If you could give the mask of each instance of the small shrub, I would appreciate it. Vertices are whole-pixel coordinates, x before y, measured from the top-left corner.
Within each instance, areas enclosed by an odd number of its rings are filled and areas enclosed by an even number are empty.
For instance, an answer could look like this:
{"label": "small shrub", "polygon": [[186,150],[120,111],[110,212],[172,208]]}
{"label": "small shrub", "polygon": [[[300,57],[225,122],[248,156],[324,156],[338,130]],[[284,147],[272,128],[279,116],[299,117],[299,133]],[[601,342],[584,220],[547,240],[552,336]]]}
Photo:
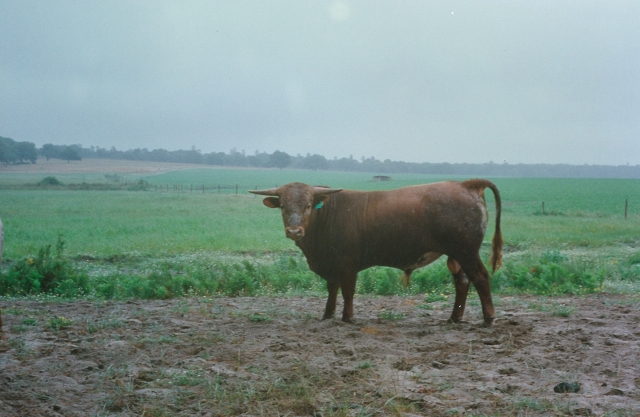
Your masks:
{"label": "small shrub", "polygon": [[24,258],[11,267],[7,272],[0,274],[0,293],[12,296],[30,295],[42,293],[53,294],[72,298],[85,294],[88,288],[88,276],[84,273],[76,271],[70,262],[63,257],[64,247],[64,241],[59,235],[55,250],[55,256],[51,252],[51,244],[40,249],[37,256]]}
{"label": "small shrub", "polygon": [[399,275],[397,270],[389,268],[378,267],[374,267],[360,272],[357,284],[357,292],[361,294],[388,295],[395,295],[404,293],[405,291],[399,279]]}
{"label": "small shrub", "polygon": [[51,328],[55,330],[60,330],[71,326],[73,322],[69,319],[64,318],[66,317],[59,316],[61,317],[55,317],[50,320],[49,319],[48,326]]}
{"label": "small shrub", "polygon": [[426,294],[424,301],[426,303],[431,303],[443,301],[447,301],[448,300],[448,296],[444,294],[434,293],[428,293],[430,294]]}
{"label": "small shrub", "polygon": [[43,179],[39,182],[38,181],[38,185],[43,186],[59,186],[64,185],[58,179],[52,176],[48,176]]}
{"label": "small shrub", "polygon": [[15,349],[16,355],[19,359],[24,359],[29,356],[30,356],[35,352],[28,348],[25,341],[20,337],[15,337],[10,339],[8,344],[11,348]]}
{"label": "small shrub", "polygon": [[146,191],[150,188],[150,184],[146,181],[142,179],[139,179],[139,180],[126,186],[126,190],[131,191]]}
{"label": "small shrub", "polygon": [[557,306],[553,312],[552,315],[554,316],[567,318],[571,316],[575,311],[575,308],[567,306]]}
{"label": "small shrub", "polygon": [[379,318],[394,321],[400,320],[405,318],[405,314],[401,312],[397,312],[393,310],[389,311],[384,311],[383,309],[378,315]]}
{"label": "small shrub", "polygon": [[568,258],[559,251],[557,250],[549,250],[545,252],[540,256],[540,258],[541,262],[552,263],[559,263],[564,262],[568,260]]}
{"label": "small shrub", "polygon": [[269,316],[265,315],[262,313],[255,313],[250,316],[250,321],[254,322],[255,323],[268,323],[272,321],[272,320]]}
{"label": "small shrub", "polygon": [[31,318],[26,318],[21,321],[21,324],[27,326],[36,326],[37,324],[37,320],[34,318],[33,318],[29,317]]}

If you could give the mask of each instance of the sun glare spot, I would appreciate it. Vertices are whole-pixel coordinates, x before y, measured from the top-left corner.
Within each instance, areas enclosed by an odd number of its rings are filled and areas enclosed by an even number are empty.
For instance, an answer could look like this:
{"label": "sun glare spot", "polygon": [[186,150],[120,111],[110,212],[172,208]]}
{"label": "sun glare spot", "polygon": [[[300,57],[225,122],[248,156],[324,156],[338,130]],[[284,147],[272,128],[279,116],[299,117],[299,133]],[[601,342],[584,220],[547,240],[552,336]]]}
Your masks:
{"label": "sun glare spot", "polygon": [[337,21],[343,21],[347,20],[350,16],[350,10],[349,6],[346,2],[342,1],[336,1],[331,4],[329,9],[329,13],[332,20]]}

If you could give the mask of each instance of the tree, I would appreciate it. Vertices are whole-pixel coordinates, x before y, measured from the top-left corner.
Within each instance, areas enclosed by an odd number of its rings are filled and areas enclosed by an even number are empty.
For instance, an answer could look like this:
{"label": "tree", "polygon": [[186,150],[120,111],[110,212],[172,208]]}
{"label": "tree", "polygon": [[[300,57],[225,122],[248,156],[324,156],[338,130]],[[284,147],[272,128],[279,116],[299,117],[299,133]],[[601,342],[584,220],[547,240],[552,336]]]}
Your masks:
{"label": "tree", "polygon": [[72,160],[80,160],[82,159],[79,152],[78,148],[75,146],[65,146],[59,153],[58,157],[61,159],[66,160],[69,162]]}
{"label": "tree", "polygon": [[16,147],[16,151],[17,157],[20,161],[20,162],[29,161],[32,163],[36,163],[37,159],[37,150],[34,143],[28,142],[18,142]]}
{"label": "tree", "polygon": [[276,167],[282,169],[291,165],[292,160],[290,155],[285,152],[282,152],[277,149],[274,153],[269,156],[269,166]]}
{"label": "tree", "polygon": [[225,165],[225,161],[226,155],[224,152],[211,152],[213,153],[206,154],[205,157],[205,163],[211,165],[216,165],[221,166]]}
{"label": "tree", "polygon": [[0,161],[6,165],[16,162],[17,158],[16,147],[16,142],[12,139],[4,137],[0,137]]}
{"label": "tree", "polygon": [[327,169],[328,165],[328,161],[324,156],[317,154],[311,155],[307,154],[307,156],[303,159],[302,164],[303,168],[314,170],[323,170]]}
{"label": "tree", "polygon": [[10,148],[8,144],[3,140],[2,139],[4,138],[0,138],[0,163],[4,163],[5,165],[9,163],[10,153]]}
{"label": "tree", "polygon": [[58,149],[59,147],[50,143],[43,145],[40,151],[41,154],[45,157],[48,162],[50,158],[56,158],[58,155]]}

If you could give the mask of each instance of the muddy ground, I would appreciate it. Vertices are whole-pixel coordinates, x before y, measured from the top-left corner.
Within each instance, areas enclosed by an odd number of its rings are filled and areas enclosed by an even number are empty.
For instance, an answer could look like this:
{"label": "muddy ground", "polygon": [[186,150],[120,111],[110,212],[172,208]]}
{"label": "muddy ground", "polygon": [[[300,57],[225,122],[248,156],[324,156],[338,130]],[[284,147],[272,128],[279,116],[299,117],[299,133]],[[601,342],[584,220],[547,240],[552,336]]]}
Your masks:
{"label": "muddy ground", "polygon": [[[627,296],[598,295],[586,297],[554,298],[504,296],[497,299],[497,319],[493,328],[482,327],[478,302],[473,298],[461,325],[446,324],[452,300],[427,303],[424,297],[356,297],[354,325],[334,320],[320,321],[325,299],[312,297],[200,298],[163,301],[96,302],[0,301],[5,325],[4,337],[0,342],[0,416],[223,416],[227,415],[308,416],[445,416],[640,415],[640,298]],[[555,393],[554,386],[563,382],[580,384],[578,393]]]}

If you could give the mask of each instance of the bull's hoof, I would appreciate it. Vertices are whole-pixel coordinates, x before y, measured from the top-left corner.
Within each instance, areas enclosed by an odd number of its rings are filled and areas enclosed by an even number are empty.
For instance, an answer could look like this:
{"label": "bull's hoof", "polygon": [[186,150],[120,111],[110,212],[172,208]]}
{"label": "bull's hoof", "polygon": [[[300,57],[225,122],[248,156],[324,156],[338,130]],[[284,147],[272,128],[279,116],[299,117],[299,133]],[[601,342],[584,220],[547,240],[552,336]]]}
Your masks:
{"label": "bull's hoof", "polygon": [[451,316],[447,321],[448,324],[458,324],[462,321],[461,318],[456,318],[458,317]]}
{"label": "bull's hoof", "polygon": [[483,326],[486,327],[491,327],[493,324],[495,318],[493,317],[491,318],[485,318],[484,321]]}
{"label": "bull's hoof", "polygon": [[349,324],[353,324],[353,322],[351,318],[347,317],[343,317],[342,320],[344,322]]}
{"label": "bull's hoof", "polygon": [[333,318],[334,316],[334,314],[332,313],[330,314],[324,314],[322,318],[323,322],[325,320],[329,320]]}

